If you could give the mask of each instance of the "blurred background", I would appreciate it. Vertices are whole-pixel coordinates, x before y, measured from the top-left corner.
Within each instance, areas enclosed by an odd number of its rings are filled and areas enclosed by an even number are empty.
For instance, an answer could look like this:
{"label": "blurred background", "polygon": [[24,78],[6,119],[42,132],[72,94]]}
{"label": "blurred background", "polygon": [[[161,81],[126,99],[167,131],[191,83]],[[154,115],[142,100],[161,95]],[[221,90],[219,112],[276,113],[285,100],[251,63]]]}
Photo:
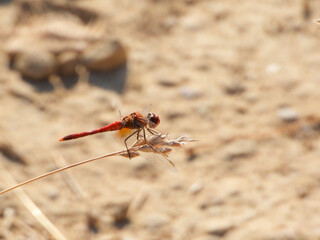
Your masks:
{"label": "blurred background", "polygon": [[[320,6],[316,0],[273,0],[265,1],[243,0],[142,0],[138,1],[114,0],[70,1],[64,0],[22,0],[18,1],[1,1],[0,18],[0,190],[62,166],[125,148],[115,141],[110,132],[68,142],[57,142],[60,138],[68,134],[98,128],[120,119],[119,110],[124,115],[150,107],[161,119],[159,130],[174,138],[185,135],[197,140],[170,154],[170,158],[176,165],[179,175],[141,158],[129,159],[118,157],[104,159],[51,176],[0,196],[0,239],[31,239],[158,240],[162,239],[185,240],[251,239],[262,240],[281,240],[320,239],[320,144],[319,140],[320,122],[319,102],[320,74],[320,26],[312,20],[320,17]],[[53,224],[48,224],[33,207],[31,200]]]}

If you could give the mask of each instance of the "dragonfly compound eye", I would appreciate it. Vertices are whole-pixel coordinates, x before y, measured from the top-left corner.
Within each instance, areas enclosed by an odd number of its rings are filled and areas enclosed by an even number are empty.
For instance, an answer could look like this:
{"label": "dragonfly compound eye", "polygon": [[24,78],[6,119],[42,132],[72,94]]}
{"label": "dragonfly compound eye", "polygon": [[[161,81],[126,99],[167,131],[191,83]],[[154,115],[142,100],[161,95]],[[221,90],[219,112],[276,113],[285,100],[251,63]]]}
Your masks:
{"label": "dragonfly compound eye", "polygon": [[160,120],[159,116],[158,116],[153,113],[148,113],[147,117],[149,121],[149,126],[152,128],[154,128],[158,126],[160,122]]}

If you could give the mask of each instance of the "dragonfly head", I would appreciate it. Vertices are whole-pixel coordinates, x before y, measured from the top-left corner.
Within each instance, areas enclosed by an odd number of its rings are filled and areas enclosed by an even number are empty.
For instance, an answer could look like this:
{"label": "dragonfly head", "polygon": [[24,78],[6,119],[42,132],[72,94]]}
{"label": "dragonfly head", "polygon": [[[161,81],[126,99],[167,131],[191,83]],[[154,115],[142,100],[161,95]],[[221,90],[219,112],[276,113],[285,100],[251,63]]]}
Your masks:
{"label": "dragonfly head", "polygon": [[150,128],[154,128],[158,126],[160,122],[160,120],[159,116],[158,116],[153,113],[148,113],[147,118],[149,120],[149,124],[148,122]]}

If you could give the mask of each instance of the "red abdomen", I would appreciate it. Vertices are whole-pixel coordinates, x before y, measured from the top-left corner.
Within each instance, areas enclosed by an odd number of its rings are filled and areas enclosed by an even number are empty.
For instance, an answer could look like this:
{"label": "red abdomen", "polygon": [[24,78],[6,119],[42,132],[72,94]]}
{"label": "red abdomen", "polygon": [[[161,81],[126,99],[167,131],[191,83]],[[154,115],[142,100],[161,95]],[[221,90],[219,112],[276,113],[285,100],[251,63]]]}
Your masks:
{"label": "red abdomen", "polygon": [[122,124],[121,121],[117,121],[117,122],[112,123],[106,126],[102,127],[101,128],[90,131],[77,133],[68,135],[60,139],[59,141],[63,141],[70,140],[91,135],[98,133],[100,133],[108,131],[112,131],[119,130],[122,128]]}

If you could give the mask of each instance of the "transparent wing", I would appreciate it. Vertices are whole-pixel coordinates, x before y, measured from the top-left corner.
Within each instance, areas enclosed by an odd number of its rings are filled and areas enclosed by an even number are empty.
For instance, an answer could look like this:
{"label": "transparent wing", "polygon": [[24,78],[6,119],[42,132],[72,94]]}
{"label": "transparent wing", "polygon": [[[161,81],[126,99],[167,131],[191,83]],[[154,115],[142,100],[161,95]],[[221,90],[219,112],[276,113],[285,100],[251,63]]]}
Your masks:
{"label": "transparent wing", "polygon": [[[142,157],[149,161],[151,161],[152,165],[169,170],[174,173],[178,173],[178,171],[175,165],[168,157],[169,153],[173,150],[171,148],[165,147],[160,147],[148,145],[143,145],[142,143],[143,146],[139,148],[139,152]],[[140,136],[139,135],[139,139],[133,146],[137,145],[141,145],[141,142],[144,142],[144,139]]]}
{"label": "transparent wing", "polygon": [[147,106],[142,109],[141,112],[142,115],[145,116],[151,111],[152,105],[151,104]]}

